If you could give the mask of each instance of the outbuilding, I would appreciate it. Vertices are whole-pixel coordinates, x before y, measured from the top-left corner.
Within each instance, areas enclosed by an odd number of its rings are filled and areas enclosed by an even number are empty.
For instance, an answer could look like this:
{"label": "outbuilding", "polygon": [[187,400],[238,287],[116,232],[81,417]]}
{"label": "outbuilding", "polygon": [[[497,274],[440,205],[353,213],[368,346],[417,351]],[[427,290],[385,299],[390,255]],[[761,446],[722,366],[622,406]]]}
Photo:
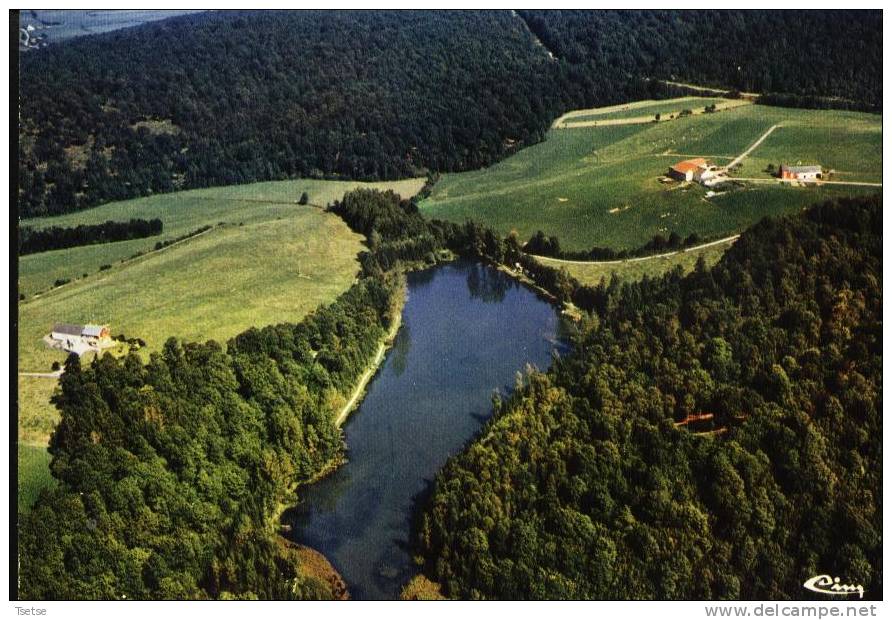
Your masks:
{"label": "outbuilding", "polygon": [[780,168],[780,178],[787,180],[812,181],[822,178],[822,169],[820,165],[794,166],[789,166],[782,164]]}

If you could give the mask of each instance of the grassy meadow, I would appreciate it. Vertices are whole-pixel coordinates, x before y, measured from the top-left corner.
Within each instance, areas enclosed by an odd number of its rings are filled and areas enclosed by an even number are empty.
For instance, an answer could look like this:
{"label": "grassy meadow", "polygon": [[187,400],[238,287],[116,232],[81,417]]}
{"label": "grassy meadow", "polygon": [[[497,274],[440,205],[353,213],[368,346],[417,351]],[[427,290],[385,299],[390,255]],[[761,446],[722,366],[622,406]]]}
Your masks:
{"label": "grassy meadow", "polygon": [[[360,183],[313,181],[287,181],[191,191],[113,203],[62,217],[25,221],[25,226],[70,225],[143,217],[161,217],[165,233],[159,237],[28,255],[20,258],[20,284],[27,297],[19,303],[19,332],[18,355],[20,372],[49,372],[53,361],[64,361],[64,353],[46,348],[42,339],[55,321],[110,323],[112,333],[141,338],[148,344],[140,353],[158,351],[169,336],[190,340],[226,340],[249,327],[297,321],[321,304],[331,302],[351,285],[359,269],[356,257],[363,238],[349,230],[342,220],[315,207],[295,204],[303,191],[307,191],[313,204],[326,204]],[[44,444],[58,419],[49,401],[56,379],[19,376],[19,440]],[[150,251],[159,239],[172,239],[207,224],[214,226],[210,231],[158,251]],[[392,189],[407,196],[417,193],[423,179],[369,185]],[[56,278],[73,278],[70,284],[47,290]],[[147,251],[143,256],[122,262],[138,250]],[[110,269],[98,271],[102,264],[112,264]]]}
{"label": "grassy meadow", "polygon": [[18,480],[17,508],[19,513],[29,511],[41,490],[56,484],[49,471],[50,456],[46,447],[22,444],[18,446],[17,460]]}
{"label": "grassy meadow", "polygon": [[444,175],[421,206],[426,216],[460,222],[473,218],[506,233],[515,230],[524,241],[538,230],[558,236],[564,249],[581,250],[597,245],[619,249],[641,246],[657,234],[679,233],[718,238],[739,232],[764,216],[789,213],[830,197],[877,191],[853,186],[791,187],[776,185],[753,185],[707,198],[704,187],[659,181],[670,165],[682,159],[701,155],[720,165],[729,163],[775,123],[782,125],[743,162],[740,175],[755,176],[770,163],[813,161],[840,171],[837,180],[881,181],[882,116],[862,113],[792,109],[755,105],[747,105],[713,114],[702,114],[660,123],[552,129],[544,140],[485,170]]}
{"label": "grassy meadow", "polygon": [[642,260],[629,260],[616,263],[596,262],[575,262],[561,261],[541,256],[537,260],[546,265],[564,269],[581,283],[586,285],[597,286],[603,278],[608,282],[615,274],[620,280],[629,281],[639,280],[645,276],[657,277],[680,266],[685,274],[692,271],[701,255],[707,267],[715,265],[731,245],[733,241],[709,246],[701,249],[684,252],[679,252],[666,256],[655,257]]}
{"label": "grassy meadow", "polygon": [[748,105],[749,101],[728,99],[717,97],[683,97],[674,99],[658,100],[646,100],[608,107],[573,111],[562,116],[554,125],[564,125],[569,128],[578,123],[593,121],[597,122],[648,117],[654,117],[657,113],[664,120],[685,110],[701,113],[706,106],[715,104],[718,108],[724,106]]}
{"label": "grassy meadow", "polygon": [[312,204],[323,206],[342,197],[344,193],[356,187],[365,186],[392,189],[404,196],[415,195],[424,181],[412,179],[382,183],[368,183],[308,180],[280,181],[186,191],[111,203],[96,208],[55,217],[34,218],[21,221],[21,225],[38,228],[52,226],[75,226],[79,224],[97,224],[109,220],[119,221],[134,218],[161,218],[164,226],[164,234],[154,237],[26,255],[19,259],[19,289],[27,298],[48,291],[57,279],[79,279],[86,273],[88,279],[96,276],[101,265],[118,263],[139,252],[149,252],[158,241],[172,240],[206,225],[215,225],[221,222],[234,225],[266,222],[291,214],[302,193],[306,190]]}

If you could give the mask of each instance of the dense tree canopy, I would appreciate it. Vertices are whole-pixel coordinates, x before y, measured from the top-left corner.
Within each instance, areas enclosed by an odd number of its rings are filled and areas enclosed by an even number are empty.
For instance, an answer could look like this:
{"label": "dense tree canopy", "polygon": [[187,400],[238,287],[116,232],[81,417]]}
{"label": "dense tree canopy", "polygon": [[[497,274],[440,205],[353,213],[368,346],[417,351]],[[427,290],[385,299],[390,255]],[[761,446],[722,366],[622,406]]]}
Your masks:
{"label": "dense tree canopy", "polygon": [[476,441],[448,462],[436,480],[418,527],[417,543],[431,577],[441,582],[449,596],[467,598],[802,598],[802,582],[825,572],[864,586],[868,597],[881,597],[882,275],[881,201],[878,197],[823,204],[798,217],[763,221],[745,233],[712,270],[700,267],[684,278],[678,272],[632,284],[603,284],[597,314],[581,329],[572,352],[545,374],[535,373],[495,413]]}
{"label": "dense tree canopy", "polygon": [[25,227],[19,228],[19,255],[86,245],[92,245],[159,235],[163,230],[163,222],[159,219],[155,218],[151,220],[135,219],[124,222],[107,221],[101,224],[89,225],[84,224],[73,227],[62,227],[54,226],[36,229]]}
{"label": "dense tree canopy", "polygon": [[68,360],[55,401],[62,418],[50,441],[51,470],[59,485],[43,492],[30,513],[20,517],[20,596],[27,599],[325,598],[332,595],[325,584],[302,574],[276,537],[278,507],[293,500],[294,488],[337,463],[344,445],[334,417],[377,351],[378,345],[399,307],[401,280],[395,273],[362,279],[332,305],[319,310],[300,323],[252,329],[232,339],[225,351],[218,343],[181,343],[172,339],[145,365],[135,353],[120,360],[107,355],[84,367],[75,355]]}
{"label": "dense tree canopy", "polygon": [[[783,93],[799,97],[797,102],[821,106],[818,98],[842,99],[853,105],[879,110],[882,103],[882,15],[880,11],[770,10],[710,10],[644,10],[598,11],[584,10],[554,11],[547,10],[519,11],[530,27],[557,57],[570,63],[614,67],[629,74],[715,87],[762,93]],[[785,103],[782,98],[774,98],[773,103]]]}
{"label": "dense tree canopy", "polygon": [[62,213],[113,200],[179,189],[298,177],[341,177],[373,180],[481,168],[541,139],[555,117],[570,109],[679,93],[648,78],[685,79],[723,86],[791,93],[788,97],[828,95],[877,105],[881,98],[881,28],[879,12],[688,11],[678,12],[471,12],[229,11],[185,16],[122,31],[81,38],[24,55],[21,60],[19,192],[20,212],[26,216]]}
{"label": "dense tree canopy", "polygon": [[62,212],[103,201],[160,191],[290,177],[346,176],[357,179],[395,178],[421,174],[426,168],[448,170],[476,168],[496,160],[519,145],[537,140],[560,106],[558,90],[528,89],[541,78],[552,84],[552,69],[522,21],[506,12],[376,12],[263,11],[209,13],[182,17],[122,32],[79,39],[24,56],[21,65],[21,140],[24,152],[20,168],[22,209],[25,214]]}

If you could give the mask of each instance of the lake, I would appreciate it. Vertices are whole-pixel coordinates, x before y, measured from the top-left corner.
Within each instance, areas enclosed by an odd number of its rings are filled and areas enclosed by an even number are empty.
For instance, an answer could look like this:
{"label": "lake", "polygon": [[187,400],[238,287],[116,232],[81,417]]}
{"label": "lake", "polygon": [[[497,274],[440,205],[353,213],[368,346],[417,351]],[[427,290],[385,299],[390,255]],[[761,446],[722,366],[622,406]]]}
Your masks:
{"label": "lake", "polygon": [[491,413],[492,394],[497,388],[505,395],[514,385],[516,373],[530,363],[543,370],[550,365],[553,352],[565,350],[558,311],[528,288],[495,269],[471,262],[458,262],[408,274],[408,292],[400,330],[377,376],[369,385],[365,399],[344,425],[349,461],[330,476],[300,491],[300,505],[286,513],[283,521],[293,526],[289,538],[322,552],[345,579],[353,599],[395,599],[408,579],[417,571],[411,560],[409,539],[415,496],[423,491],[450,455],[456,454],[473,437]]}

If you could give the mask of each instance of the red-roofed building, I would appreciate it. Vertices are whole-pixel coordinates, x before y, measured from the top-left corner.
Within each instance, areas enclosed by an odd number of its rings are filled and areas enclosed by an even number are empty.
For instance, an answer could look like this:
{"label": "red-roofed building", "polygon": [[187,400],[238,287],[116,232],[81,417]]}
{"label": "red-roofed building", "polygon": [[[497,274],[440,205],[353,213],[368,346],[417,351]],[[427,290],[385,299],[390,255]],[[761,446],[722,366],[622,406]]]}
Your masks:
{"label": "red-roofed building", "polygon": [[669,168],[668,176],[676,179],[680,181],[693,181],[695,174],[699,168],[708,168],[708,164],[705,158],[696,158],[682,161]]}

